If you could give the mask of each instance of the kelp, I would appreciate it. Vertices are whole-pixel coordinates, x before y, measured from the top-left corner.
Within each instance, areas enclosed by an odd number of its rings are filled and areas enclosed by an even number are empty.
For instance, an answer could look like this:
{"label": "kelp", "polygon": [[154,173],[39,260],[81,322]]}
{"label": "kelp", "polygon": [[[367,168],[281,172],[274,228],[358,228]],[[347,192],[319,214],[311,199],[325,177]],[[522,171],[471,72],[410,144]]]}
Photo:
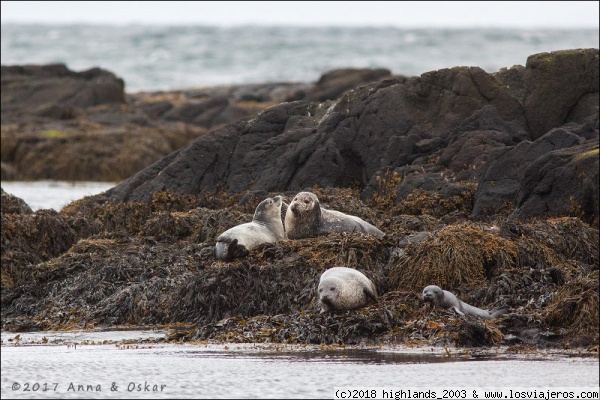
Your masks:
{"label": "kelp", "polygon": [[[247,257],[226,262],[214,258],[215,241],[220,233],[238,224],[251,221],[256,204],[275,193],[246,192],[231,196],[223,194],[194,196],[159,192],[148,202],[115,203],[100,197],[85,198],[70,204],[59,213],[47,209],[33,213],[2,212],[2,328],[8,331],[126,326],[174,326],[167,340],[191,341],[299,343],[332,345],[343,344],[376,344],[496,346],[589,344],[598,334],[598,230],[573,217],[518,221],[502,218],[490,223],[465,221],[446,216],[396,214],[397,208],[374,208],[359,199],[358,192],[347,189],[318,189],[320,198],[330,207],[371,220],[387,234],[382,237],[353,233],[334,233],[314,238],[266,243],[251,250]],[[320,314],[316,293],[320,274],[332,266],[348,266],[363,272],[377,285],[378,301],[356,310],[332,314]],[[421,299],[422,288],[433,283],[455,293],[462,300],[481,308],[508,307],[509,313],[487,322],[433,307]]]}
{"label": "kelp", "polygon": [[483,284],[499,271],[512,265],[516,257],[516,250],[513,244],[476,224],[470,223],[463,223],[456,225],[451,225],[443,228],[420,241],[406,246],[405,253],[390,269],[390,279],[393,287],[418,291],[431,284],[435,284],[443,288],[456,288],[464,285],[470,287]]}

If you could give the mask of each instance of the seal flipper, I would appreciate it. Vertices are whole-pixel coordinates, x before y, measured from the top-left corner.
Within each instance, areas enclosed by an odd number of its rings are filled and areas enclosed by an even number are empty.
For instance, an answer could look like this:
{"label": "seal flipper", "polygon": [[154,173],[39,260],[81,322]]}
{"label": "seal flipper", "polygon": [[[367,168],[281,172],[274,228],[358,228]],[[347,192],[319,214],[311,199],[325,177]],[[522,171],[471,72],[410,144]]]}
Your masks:
{"label": "seal flipper", "polygon": [[369,287],[362,288],[364,293],[367,297],[367,299],[371,299],[373,302],[377,302],[377,296],[373,288]]}
{"label": "seal flipper", "polygon": [[450,309],[452,310],[459,315],[464,317],[465,315],[465,313],[459,309],[459,307],[454,306]]}
{"label": "seal flipper", "polygon": [[226,261],[230,261],[236,258],[240,258],[246,256],[248,253],[248,251],[244,245],[239,244],[237,239],[224,238],[217,241],[215,248],[215,254],[217,258]]}
{"label": "seal flipper", "polygon": [[501,315],[508,313],[509,309],[509,307],[499,307],[501,308],[496,308],[490,311],[490,314],[491,318],[495,318]]}
{"label": "seal flipper", "polygon": [[248,249],[243,245],[239,244],[237,239],[233,239],[230,243],[228,249],[228,258],[231,259],[244,257],[248,255],[249,253]]}

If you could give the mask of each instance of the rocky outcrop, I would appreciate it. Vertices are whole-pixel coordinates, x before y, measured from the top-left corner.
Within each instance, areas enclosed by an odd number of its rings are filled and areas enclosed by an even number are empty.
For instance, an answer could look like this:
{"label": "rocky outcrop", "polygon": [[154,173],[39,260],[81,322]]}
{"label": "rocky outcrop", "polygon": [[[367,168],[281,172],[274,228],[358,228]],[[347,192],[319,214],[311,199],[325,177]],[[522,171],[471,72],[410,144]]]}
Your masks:
{"label": "rocky outcrop", "polygon": [[25,118],[36,116],[57,119],[69,119],[74,117],[77,109],[82,109],[103,104],[120,103],[125,103],[124,81],[108,71],[98,68],[94,68],[80,72],[71,71],[63,64],[43,65],[2,66],[0,71],[2,89],[1,102],[2,123],[21,121]]}
{"label": "rocky outcrop", "polygon": [[[247,190],[277,191],[298,190],[315,185],[326,187],[352,186],[361,188],[365,200],[382,189],[382,179],[392,171],[397,174],[396,191],[398,201],[418,188],[454,196],[461,188],[461,181],[482,184],[475,197],[474,219],[511,209],[521,218],[576,213],[590,223],[598,218],[598,204],[590,194],[598,190],[597,158],[598,112],[588,101],[564,100],[563,91],[576,93],[583,99],[598,93],[597,77],[588,74],[598,66],[598,49],[565,51],[531,56],[526,68],[516,68],[496,74],[489,74],[477,67],[459,67],[434,71],[412,78],[397,77],[349,90],[337,101],[320,103],[297,101],[272,106],[255,116],[213,131],[135,175],[107,193],[108,198],[119,201],[147,200],[154,191],[167,190],[184,193],[224,190],[235,193]],[[549,123],[544,112],[553,97],[560,99],[552,104],[554,114],[564,116]],[[560,68],[560,80],[555,70],[540,68],[540,58],[550,65],[568,64],[570,68]],[[551,189],[552,184],[567,183],[557,176],[573,167],[577,173],[568,173],[569,185]],[[565,154],[557,149],[584,146],[570,152],[577,163],[564,163]],[[577,109],[578,121],[564,123],[573,112],[573,106]],[[551,168],[561,165],[552,175],[535,168]],[[577,154],[587,154],[585,160],[577,158]],[[547,136],[540,135],[540,129],[547,129]],[[518,82],[510,88],[506,82]],[[541,197],[544,205],[537,204]]]}
{"label": "rocky outcrop", "polygon": [[[472,183],[479,186],[474,198],[473,218],[484,218],[505,211],[521,218],[569,214],[591,223],[598,220],[597,177],[598,111],[598,49],[578,49],[531,55],[525,67],[515,66],[490,74],[478,67],[457,67],[428,72],[418,77],[392,76],[386,69],[341,69],[326,73],[315,83],[276,83],[131,94],[122,99],[122,82],[111,73],[98,69],[76,73],[61,65],[10,67],[2,68],[2,178],[125,181],[107,194],[109,199],[120,201],[147,201],[155,191],[168,190],[187,194],[254,191],[297,191],[312,187],[359,187],[364,201],[393,190],[397,202],[422,189],[447,199],[466,195]],[[34,87],[43,92],[32,102],[28,100]],[[119,86],[120,96],[110,91]]]}
{"label": "rocky outcrop", "polygon": [[571,121],[581,124],[585,118],[593,115],[598,116],[598,99],[600,74],[597,49],[578,49],[536,54],[528,57],[525,72],[525,109],[531,133],[532,139],[537,139],[553,128]]}
{"label": "rocky outcrop", "polygon": [[[493,225],[463,220],[448,224],[430,215],[407,215],[401,211],[414,207],[414,200],[401,200],[397,207],[367,206],[350,188],[317,191],[321,203],[371,220],[387,234],[381,237],[350,233],[335,233],[315,238],[279,241],[254,248],[247,257],[227,262],[216,259],[214,251],[217,236],[228,228],[250,220],[258,202],[271,195],[182,195],[157,191],[150,202],[107,202],[98,197],[87,197],[70,204],[59,213],[49,209],[23,214],[2,205],[2,329],[14,331],[104,328],[118,326],[178,326],[167,340],[209,340],[219,342],[247,342],[335,344],[402,344],[474,346],[519,345],[562,348],[566,346],[583,349],[598,344],[598,231],[573,216],[524,222],[498,217]],[[362,271],[376,284],[379,302],[354,311],[331,315],[320,315],[316,293],[318,280],[323,271],[334,265],[345,265]],[[431,282],[441,283],[467,302],[482,308],[508,307],[509,313],[487,322],[427,307],[419,293]]]}
{"label": "rocky outcrop", "polygon": [[229,124],[279,103],[312,98],[313,92],[321,98],[336,96],[348,88],[371,82],[389,75],[388,70],[355,69],[333,70],[316,84],[286,82],[190,89],[167,92],[146,92],[125,94],[123,81],[107,71],[97,68],[81,72],[70,71],[64,64],[48,65],[2,66],[2,179],[36,180],[41,179],[122,181],[161,158],[186,145],[209,130]]}
{"label": "rocky outcrop", "polygon": [[365,68],[359,69],[347,68],[333,70],[322,75],[318,81],[313,86],[308,93],[307,99],[321,102],[338,98],[345,92],[349,90],[367,83],[379,81],[383,79],[392,77],[391,71],[384,68],[373,69]]}

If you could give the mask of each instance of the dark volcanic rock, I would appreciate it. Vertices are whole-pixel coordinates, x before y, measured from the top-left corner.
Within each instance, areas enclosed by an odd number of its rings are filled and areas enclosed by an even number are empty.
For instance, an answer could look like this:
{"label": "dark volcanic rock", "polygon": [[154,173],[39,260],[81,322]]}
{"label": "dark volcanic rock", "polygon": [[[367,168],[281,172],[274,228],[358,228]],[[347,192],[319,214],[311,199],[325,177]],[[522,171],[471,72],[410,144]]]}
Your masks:
{"label": "dark volcanic rock", "polygon": [[[533,55],[528,58],[525,73],[525,110],[533,140],[542,136],[551,129],[570,121],[582,123],[581,116],[588,117],[594,113],[598,116],[599,68],[599,49],[580,49],[578,50],[565,50],[548,53],[542,53]],[[575,114],[571,115],[571,111],[580,108],[588,108],[587,112],[578,110]],[[596,99],[595,105],[591,99]]]}
{"label": "dark volcanic rock", "polygon": [[346,69],[337,69],[323,74],[308,93],[308,99],[315,101],[323,101],[336,99],[348,90],[352,89],[361,85],[381,80],[387,77],[391,77],[391,71],[383,68],[377,69],[367,69],[369,68],[353,69],[350,68]]}
{"label": "dark volcanic rock", "polygon": [[118,78],[111,72],[98,68],[94,68],[80,72],[73,72],[62,64],[45,65],[1,66],[1,74],[2,94],[1,99],[2,119],[3,123],[9,118],[21,118],[25,115],[35,115],[48,116],[61,119],[68,118],[71,113],[70,108],[83,108],[103,104],[125,102],[124,83],[122,79]]}
{"label": "dark volcanic rock", "polygon": [[503,68],[499,71],[493,74],[493,76],[502,82],[506,86],[513,96],[519,100],[523,105],[525,98],[525,85],[524,80],[525,68],[521,65],[515,65],[509,68]]}
{"label": "dark volcanic rock", "polygon": [[598,218],[599,200],[599,172],[598,141],[590,143],[554,150],[538,158],[525,169],[524,178],[522,185],[517,197],[517,207],[516,216],[524,218],[550,216],[577,215],[583,220],[591,224]]}
{"label": "dark volcanic rock", "polygon": [[[357,187],[363,190],[363,200],[382,190],[382,175],[390,169],[397,174],[396,202],[416,189],[426,190],[450,196],[461,190],[456,184],[462,182],[480,183],[481,187],[476,196],[473,216],[477,218],[497,212],[523,207],[523,211],[515,214],[522,218],[568,212],[592,222],[598,214],[597,201],[588,194],[597,189],[593,161],[577,162],[578,188],[556,178],[552,183],[566,186],[547,192],[544,206],[533,206],[526,204],[532,193],[543,189],[535,179],[551,179],[546,173],[538,174],[527,168],[554,150],[582,145],[585,141],[598,142],[598,108],[594,101],[597,91],[597,77],[589,74],[598,69],[597,49],[565,51],[533,56],[526,68],[514,67],[491,75],[476,67],[459,67],[429,72],[414,78],[397,77],[362,86],[349,91],[336,101],[323,103],[293,102],[270,107],[254,117],[244,119],[208,134],[186,148],[132,177],[107,194],[111,200],[147,200],[155,190],[167,190],[190,194],[223,190],[234,194],[245,190],[296,191],[315,185],[323,187]],[[553,125],[572,120],[560,130],[540,135],[548,115],[544,113],[551,101],[552,115],[563,115]],[[572,196],[578,207],[554,207],[558,204],[568,204]],[[532,142],[531,128],[539,140]]]}
{"label": "dark volcanic rock", "polygon": [[[581,135],[580,127],[572,123],[560,128],[554,129],[534,142],[524,141],[513,147],[502,149],[490,155],[485,174],[479,184],[472,216],[476,218],[497,213],[515,205],[518,209],[517,215],[523,218],[550,215],[570,215],[576,211],[588,222],[592,222],[598,214],[598,198],[595,194],[598,190],[598,139],[587,142]],[[574,209],[578,204],[579,210]]]}
{"label": "dark volcanic rock", "polygon": [[182,193],[198,193],[222,188],[231,192],[249,190],[297,190],[317,184],[323,186],[366,186],[382,167],[413,162],[424,164],[442,150],[443,140],[437,137],[457,127],[466,119],[484,107],[491,106],[488,119],[505,120],[524,129],[525,119],[519,102],[511,96],[502,84],[479,68],[458,67],[429,73],[417,78],[398,78],[360,87],[346,93],[338,102],[317,104],[305,102],[284,103],[267,109],[254,118],[246,119],[210,133],[179,152],[141,172],[108,194],[111,199],[147,200],[152,192],[158,190],[170,190]]}

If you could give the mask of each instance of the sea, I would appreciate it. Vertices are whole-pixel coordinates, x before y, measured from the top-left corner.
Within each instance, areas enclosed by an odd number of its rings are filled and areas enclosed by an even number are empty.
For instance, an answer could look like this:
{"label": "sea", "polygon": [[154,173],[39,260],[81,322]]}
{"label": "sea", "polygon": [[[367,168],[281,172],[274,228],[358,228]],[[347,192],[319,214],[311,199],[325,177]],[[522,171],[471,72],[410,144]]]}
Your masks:
{"label": "sea", "polygon": [[109,70],[124,80],[126,92],[173,90],[223,85],[276,82],[316,82],[324,73],[337,68],[387,68],[394,74],[413,76],[437,69],[459,66],[478,66],[489,72],[496,72],[502,68],[526,64],[528,55],[566,49],[599,47],[599,29],[525,29],[473,28],[451,29],[433,28],[405,29],[397,27],[320,27],[246,26],[218,27],[212,26],[104,25],[43,25],[3,23],[1,27],[1,65],[63,63],[76,72],[99,66]]}
{"label": "sea", "polygon": [[[599,363],[597,351],[552,351],[528,348],[458,349],[420,347],[331,348],[267,344],[154,343],[165,331],[108,331],[1,333],[1,398],[423,398],[513,398],[549,398],[552,391],[562,394],[551,398],[598,397]],[[413,76],[437,69],[458,66],[478,66],[491,73],[515,65],[526,65],[528,55],[566,49],[599,47],[599,29],[429,29],[322,27],[245,26],[223,27],[205,26],[103,25],[46,25],[1,23],[1,65],[62,63],[75,72],[99,66],[124,79],[126,92],[163,91],[215,86],[276,82],[316,82],[324,73],[337,68],[387,68],[394,74]],[[48,208],[58,210],[73,200],[105,191],[119,183],[50,181],[20,182],[2,181],[2,189],[25,200],[34,211]]]}

